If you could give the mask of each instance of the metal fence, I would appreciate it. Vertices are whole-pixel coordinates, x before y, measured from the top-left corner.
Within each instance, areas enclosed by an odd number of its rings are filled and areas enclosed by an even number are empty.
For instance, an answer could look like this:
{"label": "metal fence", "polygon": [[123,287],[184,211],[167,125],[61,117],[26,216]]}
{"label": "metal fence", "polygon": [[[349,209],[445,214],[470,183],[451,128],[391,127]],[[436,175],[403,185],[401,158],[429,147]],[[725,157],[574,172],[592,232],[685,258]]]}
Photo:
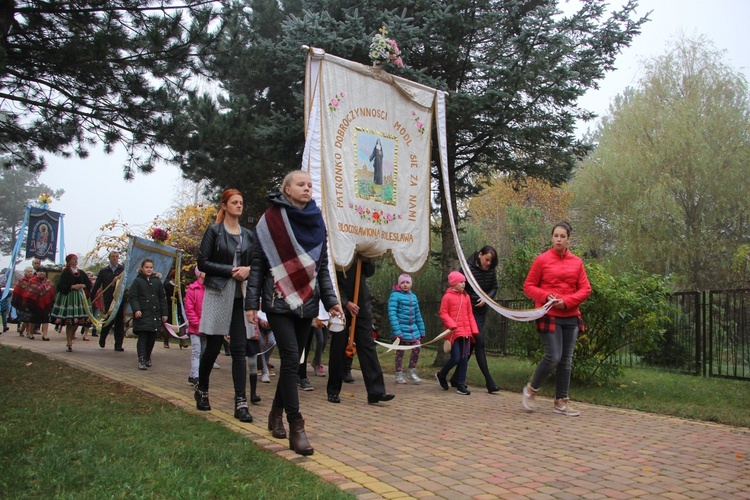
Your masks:
{"label": "metal fence", "polygon": [[[716,290],[700,292],[679,292],[670,296],[668,309],[665,313],[664,334],[656,348],[645,352],[638,352],[626,347],[618,354],[620,362],[628,367],[638,364],[661,367],[689,374],[745,380],[750,381],[750,289],[734,290]],[[523,323],[512,321],[495,313],[489,312],[484,328],[487,351],[497,355],[529,356],[539,346],[533,323]],[[440,302],[421,302],[420,306],[427,330],[427,340],[431,340],[444,329],[438,313]],[[376,315],[381,315],[379,336],[387,339],[391,333],[387,318],[387,304],[378,304]],[[498,304],[511,309],[526,309],[534,306],[530,300],[501,300]]]}

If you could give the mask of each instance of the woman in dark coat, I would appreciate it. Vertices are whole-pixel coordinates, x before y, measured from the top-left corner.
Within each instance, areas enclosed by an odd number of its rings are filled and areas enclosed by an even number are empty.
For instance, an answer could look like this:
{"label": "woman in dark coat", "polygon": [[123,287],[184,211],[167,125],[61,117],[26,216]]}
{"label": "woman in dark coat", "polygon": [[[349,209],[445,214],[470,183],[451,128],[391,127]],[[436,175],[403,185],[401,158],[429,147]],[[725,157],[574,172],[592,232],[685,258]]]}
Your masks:
{"label": "woman in dark coat", "polygon": [[[285,410],[290,427],[289,438],[290,449],[301,455],[311,455],[314,451],[306,436],[303,417],[300,412],[297,388],[297,378],[300,355],[312,327],[312,320],[317,317],[321,300],[332,316],[343,317],[343,311],[338,302],[328,269],[327,235],[321,212],[312,198],[312,180],[306,171],[293,171],[284,178],[280,192],[269,196],[272,206],[263,215],[256,228],[258,247],[254,255],[245,304],[248,321],[258,324],[257,312],[261,306],[275,335],[281,359],[281,365],[276,392],[269,417],[268,428],[276,438],[288,437],[282,421]],[[294,273],[286,273],[293,268]]]}
{"label": "woman in dark coat", "polygon": [[133,333],[138,336],[137,346],[138,364],[138,369],[145,370],[152,365],[151,356],[158,332],[163,329],[163,324],[167,318],[167,303],[163,285],[160,279],[154,275],[154,262],[150,259],[145,259],[140,266],[138,274],[130,288],[130,305],[133,312]]}

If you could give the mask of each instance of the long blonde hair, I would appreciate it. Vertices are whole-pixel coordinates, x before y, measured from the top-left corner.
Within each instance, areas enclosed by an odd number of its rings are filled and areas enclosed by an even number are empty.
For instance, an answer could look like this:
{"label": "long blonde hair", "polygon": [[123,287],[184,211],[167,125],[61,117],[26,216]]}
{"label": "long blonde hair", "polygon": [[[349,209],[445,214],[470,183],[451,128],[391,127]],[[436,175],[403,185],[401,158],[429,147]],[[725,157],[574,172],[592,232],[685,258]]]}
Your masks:
{"label": "long blonde hair", "polygon": [[233,196],[238,195],[242,197],[241,192],[236,189],[231,188],[223,191],[220,201],[220,207],[217,213],[216,218],[216,223],[220,223],[224,221],[225,217],[226,211],[224,207]]}

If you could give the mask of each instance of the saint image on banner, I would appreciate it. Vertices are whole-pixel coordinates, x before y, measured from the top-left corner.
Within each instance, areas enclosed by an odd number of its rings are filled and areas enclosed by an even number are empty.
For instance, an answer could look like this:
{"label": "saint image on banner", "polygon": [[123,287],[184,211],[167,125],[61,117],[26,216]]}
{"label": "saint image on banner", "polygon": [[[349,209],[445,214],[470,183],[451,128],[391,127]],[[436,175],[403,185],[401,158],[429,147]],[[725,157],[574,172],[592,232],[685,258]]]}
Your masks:
{"label": "saint image on banner", "polygon": [[397,137],[392,135],[355,126],[354,138],[356,143],[355,148],[357,152],[356,188],[356,196],[362,199],[377,201],[390,205],[396,205],[396,183],[398,163],[397,158]]}
{"label": "saint image on banner", "polygon": [[27,237],[26,254],[26,258],[37,258],[42,260],[46,259],[54,261],[56,253],[56,247],[58,239],[58,230],[61,214],[40,208],[30,207],[29,218],[29,232]]}

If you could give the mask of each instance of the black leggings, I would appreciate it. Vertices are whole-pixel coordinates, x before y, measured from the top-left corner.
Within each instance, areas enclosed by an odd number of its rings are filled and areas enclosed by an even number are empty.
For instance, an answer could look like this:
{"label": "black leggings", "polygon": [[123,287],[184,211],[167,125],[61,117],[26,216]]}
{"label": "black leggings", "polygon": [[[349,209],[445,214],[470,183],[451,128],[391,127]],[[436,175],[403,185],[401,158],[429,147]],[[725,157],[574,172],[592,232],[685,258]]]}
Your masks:
{"label": "black leggings", "polygon": [[276,339],[281,365],[278,375],[278,381],[273,405],[277,407],[283,407],[286,412],[288,422],[293,422],[303,418],[300,412],[297,388],[297,381],[300,359],[300,353],[305,346],[312,327],[312,318],[304,318],[291,314],[283,314],[267,313],[268,321]]}
{"label": "black leggings", "polygon": [[[230,351],[232,358],[232,375],[235,397],[246,397],[247,368],[246,363],[247,341],[247,333],[245,323],[245,315],[242,298],[236,298],[234,302],[229,332],[230,340]],[[214,364],[221,350],[224,339],[224,335],[206,335],[207,340],[206,347],[201,356],[199,367],[199,390],[208,391],[210,375]]]}

